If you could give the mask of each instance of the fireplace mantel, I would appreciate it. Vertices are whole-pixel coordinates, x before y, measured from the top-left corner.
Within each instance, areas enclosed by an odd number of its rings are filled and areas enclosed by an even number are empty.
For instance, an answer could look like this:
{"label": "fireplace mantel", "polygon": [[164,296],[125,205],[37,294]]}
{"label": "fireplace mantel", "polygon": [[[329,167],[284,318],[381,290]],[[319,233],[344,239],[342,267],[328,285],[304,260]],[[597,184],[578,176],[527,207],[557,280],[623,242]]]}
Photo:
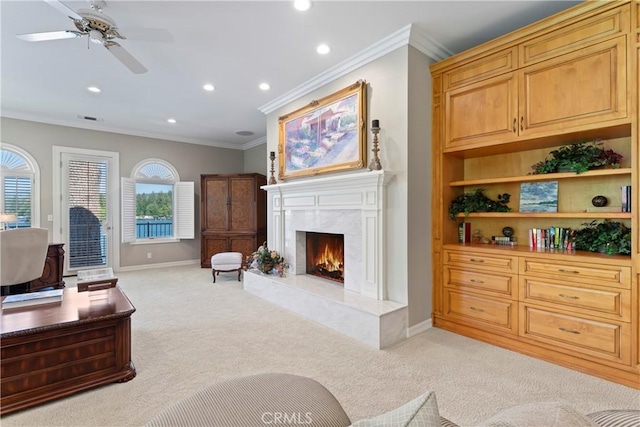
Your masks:
{"label": "fireplace mantel", "polygon": [[290,264],[289,274],[306,274],[302,263],[297,235],[302,231],[313,231],[345,234],[345,289],[378,300],[387,300],[385,277],[385,188],[393,176],[388,171],[364,171],[283,182],[262,187],[268,194],[268,234],[269,246],[281,251]]}

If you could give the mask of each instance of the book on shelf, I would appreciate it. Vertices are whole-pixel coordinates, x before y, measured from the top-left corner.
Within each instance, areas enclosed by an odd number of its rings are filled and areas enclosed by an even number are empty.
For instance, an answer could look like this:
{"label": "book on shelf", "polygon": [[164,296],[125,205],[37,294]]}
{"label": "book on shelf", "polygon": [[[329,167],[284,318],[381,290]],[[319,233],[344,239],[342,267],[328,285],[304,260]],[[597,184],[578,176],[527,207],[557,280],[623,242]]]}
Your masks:
{"label": "book on shelf", "polygon": [[631,212],[632,202],[632,186],[630,185],[623,185],[625,186],[621,186],[621,212]]}
{"label": "book on shelf", "polygon": [[463,222],[458,225],[458,242],[461,243],[471,243],[472,239],[471,238],[471,223],[465,222]]}
{"label": "book on shelf", "polygon": [[572,248],[571,236],[573,233],[573,229],[562,227],[549,227],[548,229],[532,228],[528,230],[529,247],[535,249],[552,249],[571,250]]}
{"label": "book on shelf", "polygon": [[517,237],[513,236],[508,237],[506,236],[492,236],[491,239],[491,243],[493,244],[511,246],[517,246],[518,242]]}
{"label": "book on shelf", "polygon": [[63,295],[63,289],[56,289],[52,290],[42,291],[37,292],[25,293],[6,296],[2,303],[2,308],[5,309],[22,307],[45,304],[53,303],[62,301]]}

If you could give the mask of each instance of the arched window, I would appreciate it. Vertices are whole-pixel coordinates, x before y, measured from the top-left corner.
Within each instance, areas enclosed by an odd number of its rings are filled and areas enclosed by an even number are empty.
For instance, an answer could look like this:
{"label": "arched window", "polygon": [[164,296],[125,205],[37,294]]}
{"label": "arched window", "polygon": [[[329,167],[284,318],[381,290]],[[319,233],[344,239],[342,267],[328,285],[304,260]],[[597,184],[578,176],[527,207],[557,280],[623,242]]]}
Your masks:
{"label": "arched window", "polygon": [[162,240],[193,239],[195,234],[194,207],[194,182],[180,182],[177,170],[169,163],[160,159],[146,159],[134,167],[130,178],[123,178],[122,188],[123,198],[123,242],[129,242],[149,240]]}
{"label": "arched window", "polygon": [[[11,144],[3,143],[0,146],[0,213],[11,215],[11,220],[2,224],[2,228],[39,227],[39,168],[34,158],[24,150]],[[3,219],[9,218],[3,215]]]}

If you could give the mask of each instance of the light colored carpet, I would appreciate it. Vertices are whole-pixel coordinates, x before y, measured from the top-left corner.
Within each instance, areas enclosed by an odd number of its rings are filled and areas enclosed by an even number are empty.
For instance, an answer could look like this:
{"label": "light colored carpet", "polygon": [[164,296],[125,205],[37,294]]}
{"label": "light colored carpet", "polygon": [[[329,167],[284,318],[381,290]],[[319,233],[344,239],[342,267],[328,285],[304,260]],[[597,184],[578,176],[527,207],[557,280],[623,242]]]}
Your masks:
{"label": "light colored carpet", "polygon": [[[137,369],[137,377],[126,383],[108,385],[3,417],[1,426],[141,426],[168,405],[214,382],[254,373],[281,372],[308,376],[320,382],[335,395],[353,421],[379,414],[408,402],[427,390],[435,390],[441,415],[464,426],[470,426],[505,408],[521,403],[543,401],[562,401],[585,413],[606,409],[623,408],[640,409],[640,392],[632,389],[434,328],[388,349],[376,350],[243,291],[234,273],[220,274],[218,283],[212,284],[210,270],[191,266],[119,273],[119,284],[137,309],[132,318],[133,360]],[[73,285],[74,279],[69,277],[66,284]]]}

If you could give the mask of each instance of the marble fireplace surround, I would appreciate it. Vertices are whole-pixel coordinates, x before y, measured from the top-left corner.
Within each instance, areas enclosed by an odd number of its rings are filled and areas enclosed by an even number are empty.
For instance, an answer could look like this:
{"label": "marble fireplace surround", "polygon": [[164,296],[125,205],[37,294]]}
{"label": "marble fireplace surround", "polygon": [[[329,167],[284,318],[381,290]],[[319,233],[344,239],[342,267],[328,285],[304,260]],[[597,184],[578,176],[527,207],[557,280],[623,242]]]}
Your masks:
{"label": "marble fireplace surround", "polygon": [[[290,267],[286,277],[266,276],[249,272],[245,275],[244,284],[245,290],[377,348],[382,348],[406,338],[407,320],[407,305],[387,300],[385,277],[385,187],[393,176],[383,171],[366,171],[280,183],[261,187],[268,192],[269,246],[282,252]],[[306,232],[324,232],[344,235],[344,286],[306,273]]]}

